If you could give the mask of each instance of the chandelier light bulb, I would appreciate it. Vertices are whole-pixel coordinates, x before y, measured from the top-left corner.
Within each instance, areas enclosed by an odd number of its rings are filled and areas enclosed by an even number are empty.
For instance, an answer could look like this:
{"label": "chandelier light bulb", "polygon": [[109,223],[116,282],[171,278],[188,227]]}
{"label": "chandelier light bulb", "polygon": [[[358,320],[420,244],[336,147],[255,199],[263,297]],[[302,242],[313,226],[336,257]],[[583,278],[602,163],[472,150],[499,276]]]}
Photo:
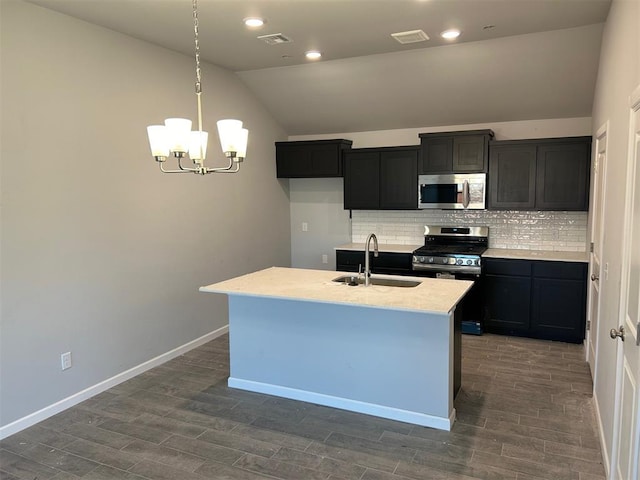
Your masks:
{"label": "chandelier light bulb", "polygon": [[208,139],[208,132],[204,131],[191,131],[190,134],[189,153],[189,157],[196,163],[201,163],[206,158],[206,154]]}
{"label": "chandelier light bulb", "polygon": [[169,156],[170,152],[170,146],[168,141],[168,137],[165,125],[152,125],[147,127],[148,137],[152,156],[163,159]]}
{"label": "chandelier light bulb", "polygon": [[192,123],[191,120],[179,118],[166,118],[165,123],[171,151],[182,155],[188,152],[189,146],[189,141]]}

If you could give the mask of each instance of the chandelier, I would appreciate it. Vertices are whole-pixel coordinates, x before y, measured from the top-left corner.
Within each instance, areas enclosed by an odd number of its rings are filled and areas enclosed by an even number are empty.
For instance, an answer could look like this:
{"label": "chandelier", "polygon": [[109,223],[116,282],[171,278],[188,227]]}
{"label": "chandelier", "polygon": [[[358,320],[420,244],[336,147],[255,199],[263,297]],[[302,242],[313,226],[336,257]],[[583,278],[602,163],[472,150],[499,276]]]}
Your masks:
{"label": "chandelier", "polygon": [[[248,136],[248,130],[242,127],[242,121],[230,119],[221,120],[216,123],[223,153],[228,160],[228,166],[212,168],[205,167],[204,162],[207,150],[208,132],[202,130],[202,96],[197,0],[192,0],[194,33],[196,76],[195,91],[197,98],[197,112],[198,130],[191,131],[192,121],[187,119],[179,118],[167,118],[163,125],[152,125],[147,127],[150,148],[152,154],[163,173],[193,173],[203,175],[213,173],[235,173],[239,171],[240,165],[246,155]],[[177,169],[165,169],[164,164],[171,154],[177,161]],[[194,164],[190,167],[182,164],[187,154]]]}

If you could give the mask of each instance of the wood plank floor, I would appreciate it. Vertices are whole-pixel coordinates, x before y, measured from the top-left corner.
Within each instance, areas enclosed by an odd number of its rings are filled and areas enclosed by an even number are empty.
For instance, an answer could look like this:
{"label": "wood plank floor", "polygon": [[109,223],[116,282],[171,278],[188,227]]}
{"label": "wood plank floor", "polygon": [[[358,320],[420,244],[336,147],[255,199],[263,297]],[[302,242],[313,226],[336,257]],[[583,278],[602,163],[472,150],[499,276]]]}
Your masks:
{"label": "wood plank floor", "polygon": [[458,417],[451,433],[285,399],[226,388],[228,372],[228,336],[223,336],[0,442],[0,479],[88,479],[167,480],[238,479],[334,480],[345,479],[378,480],[434,479],[439,480],[597,480],[605,478],[592,403],[590,377],[582,346],[492,335],[463,336],[463,388],[456,402]]}

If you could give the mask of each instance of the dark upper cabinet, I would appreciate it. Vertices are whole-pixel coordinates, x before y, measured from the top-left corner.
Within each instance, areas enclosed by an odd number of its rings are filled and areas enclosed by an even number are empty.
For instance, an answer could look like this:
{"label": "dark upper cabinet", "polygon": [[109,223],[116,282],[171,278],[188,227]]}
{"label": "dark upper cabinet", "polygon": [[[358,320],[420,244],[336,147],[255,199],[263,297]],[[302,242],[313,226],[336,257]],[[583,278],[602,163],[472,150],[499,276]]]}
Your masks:
{"label": "dark upper cabinet", "polygon": [[343,163],[342,158],[343,152],[351,148],[352,142],[343,139],[335,140],[302,141],[282,142],[276,142],[277,178],[304,178],[327,177],[341,177],[343,173]]}
{"label": "dark upper cabinet", "polygon": [[380,208],[385,209],[417,209],[417,173],[418,151],[415,147],[407,150],[397,150],[381,151],[380,156]]}
{"label": "dark upper cabinet", "polygon": [[587,274],[588,264],[573,262],[516,260],[486,258],[484,264],[485,331],[489,332],[579,343],[583,341],[585,332],[586,312]]}
{"label": "dark upper cabinet", "polygon": [[591,151],[591,138],[588,142],[551,144],[540,145],[537,149],[536,202],[536,208],[543,210],[588,210],[588,197]]}
{"label": "dark upper cabinet", "polygon": [[380,156],[378,152],[369,150],[363,151],[357,149],[346,153],[344,157],[344,209],[378,209],[380,206]]}
{"label": "dark upper cabinet", "polygon": [[495,141],[490,143],[489,194],[489,209],[550,210],[566,210],[587,211],[588,201],[591,153],[591,137],[569,137],[568,138],[504,141]]}
{"label": "dark upper cabinet", "polygon": [[536,181],[536,147],[532,145],[499,145],[495,142],[491,145],[490,162],[489,189],[489,208],[522,210],[533,209],[535,205]]}
{"label": "dark upper cabinet", "polygon": [[417,173],[418,151],[417,147],[385,147],[376,148],[355,149],[345,153],[344,160],[344,209],[417,209]]}
{"label": "dark upper cabinet", "polygon": [[486,172],[488,163],[488,145],[494,134],[491,130],[477,130],[475,131],[459,132],[425,133],[419,134],[421,141],[421,156],[419,167],[419,174],[458,173],[471,173]]}

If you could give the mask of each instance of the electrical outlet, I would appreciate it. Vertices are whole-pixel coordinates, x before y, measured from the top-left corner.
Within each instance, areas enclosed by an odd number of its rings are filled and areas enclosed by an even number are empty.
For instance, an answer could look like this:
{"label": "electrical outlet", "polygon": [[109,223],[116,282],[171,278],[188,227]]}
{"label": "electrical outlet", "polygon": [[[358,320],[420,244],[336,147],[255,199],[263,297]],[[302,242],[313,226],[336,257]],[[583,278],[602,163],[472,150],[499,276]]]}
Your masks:
{"label": "electrical outlet", "polygon": [[323,254],[322,257],[322,263],[324,264],[328,264],[328,256],[327,254]]}
{"label": "electrical outlet", "polygon": [[68,352],[61,354],[61,369],[64,370],[71,368],[72,364],[72,361],[71,352]]}
{"label": "electrical outlet", "polygon": [[308,230],[308,223],[306,222],[302,222],[302,230],[303,232],[307,232]]}

